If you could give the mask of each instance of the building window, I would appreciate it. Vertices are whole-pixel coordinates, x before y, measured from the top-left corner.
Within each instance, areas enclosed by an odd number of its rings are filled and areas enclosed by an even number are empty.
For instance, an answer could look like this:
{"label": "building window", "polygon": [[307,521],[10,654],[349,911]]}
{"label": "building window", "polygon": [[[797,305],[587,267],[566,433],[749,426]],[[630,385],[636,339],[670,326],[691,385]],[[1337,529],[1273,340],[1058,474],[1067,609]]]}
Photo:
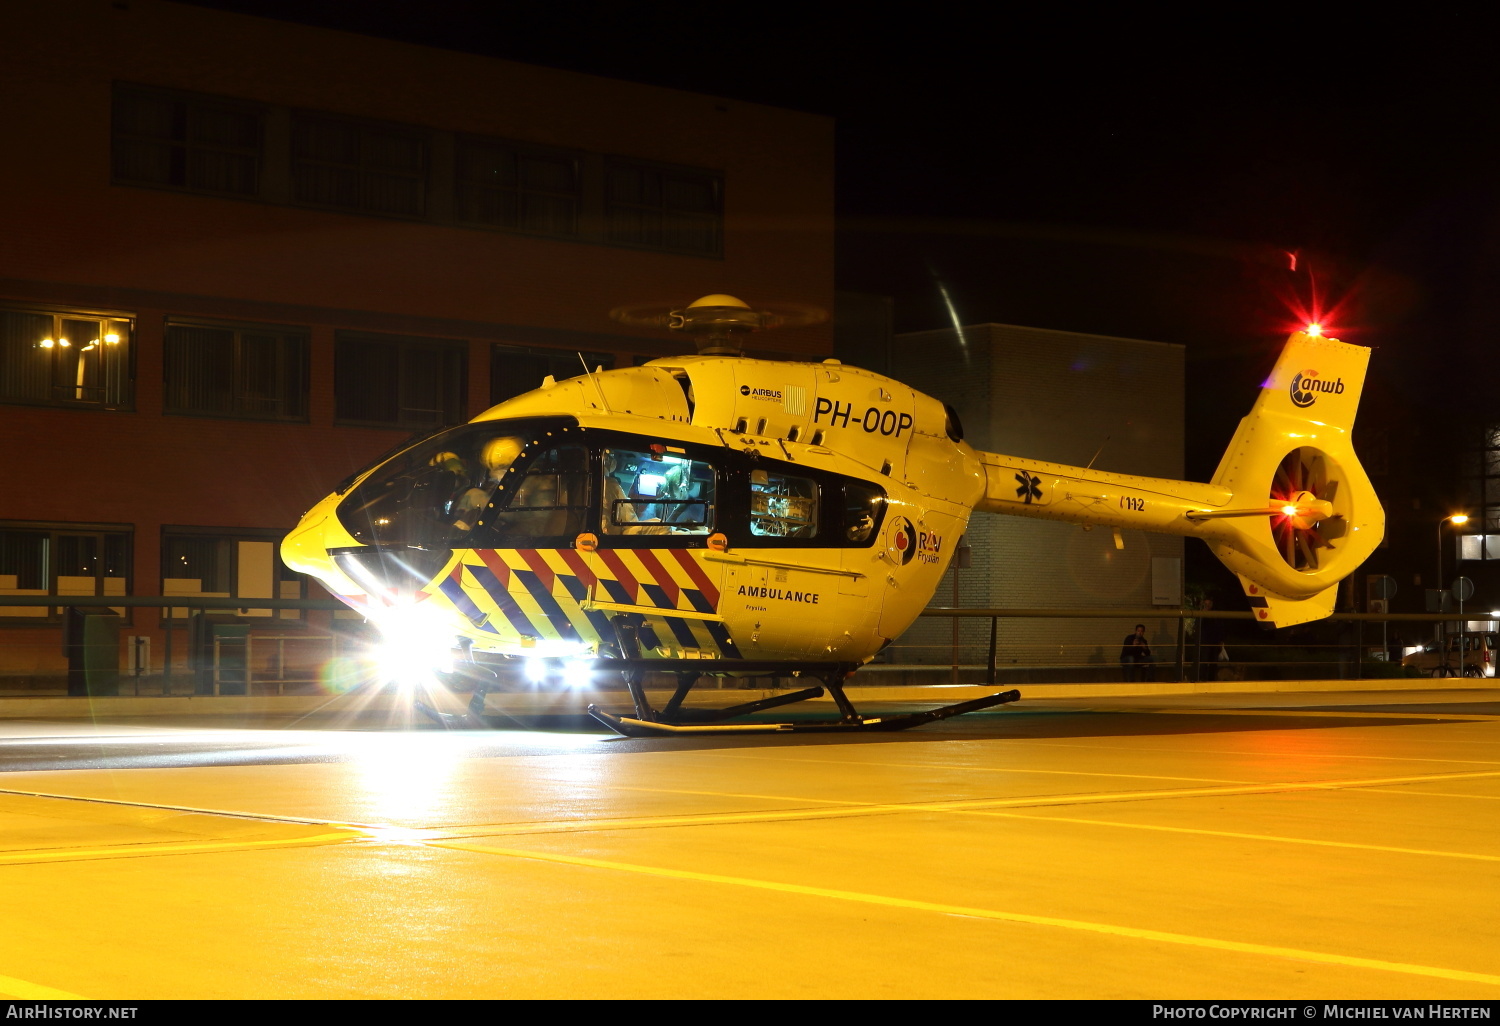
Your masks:
{"label": "building window", "polygon": [[614,366],[613,357],[605,353],[494,345],[491,349],[490,401],[493,405],[540,387],[547,375],[559,381],[599,368],[610,369]]}
{"label": "building window", "polygon": [[309,114],[294,114],[292,136],[292,164],[293,196],[298,202],[365,213],[422,217],[426,212],[428,141],[424,132],[396,127],[374,125]]}
{"label": "building window", "polygon": [[1500,560],[1500,535],[1487,535],[1467,534],[1458,536],[1459,559],[1467,561]]}
{"label": "building window", "polygon": [[168,412],[295,420],[306,417],[307,335],[274,328],[247,328],[168,323],[165,336],[164,377],[164,407]]}
{"label": "building window", "polygon": [[0,311],[0,401],[47,403],[117,408],[130,405],[130,322],[124,319],[82,314]]}
{"label": "building window", "polygon": [[336,338],[335,369],[336,419],[344,424],[428,430],[461,422],[464,418],[467,371],[467,347],[465,343],[396,336],[340,332]]}
{"label": "building window", "polygon": [[606,240],[616,244],[705,256],[720,256],[722,249],[722,177],[714,172],[657,166],[611,159],[606,166]]}
{"label": "building window", "polygon": [[117,85],[114,90],[112,171],[115,182],[176,188],[198,192],[247,196],[258,195],[263,146],[262,115],[258,109],[226,100]]}
{"label": "building window", "polygon": [[[128,529],[70,525],[0,524],[0,596],[123,596],[130,593],[131,534]],[[60,615],[60,607],[41,605],[33,607],[0,606],[0,619],[54,619]]]}
{"label": "building window", "polygon": [[[230,597],[244,599],[299,599],[305,596],[305,580],[280,560],[279,543],[284,531],[225,531],[201,528],[164,528],[162,548],[162,595],[169,597]],[[300,610],[279,610],[250,608],[239,610],[240,615],[294,620],[303,618]],[[188,617],[191,606],[173,607],[169,616],[177,621]]]}
{"label": "building window", "polygon": [[580,158],[568,153],[533,149],[491,140],[459,138],[457,148],[457,194],[459,219],[471,223],[562,237],[575,237],[578,232],[578,212],[581,196]]}

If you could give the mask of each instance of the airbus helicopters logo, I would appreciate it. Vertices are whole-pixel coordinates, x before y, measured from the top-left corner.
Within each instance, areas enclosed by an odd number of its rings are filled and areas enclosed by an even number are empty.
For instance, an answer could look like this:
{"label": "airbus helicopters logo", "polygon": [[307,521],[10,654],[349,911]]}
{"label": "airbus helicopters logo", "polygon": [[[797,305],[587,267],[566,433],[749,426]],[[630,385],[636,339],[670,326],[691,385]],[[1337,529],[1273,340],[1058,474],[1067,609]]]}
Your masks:
{"label": "airbus helicopters logo", "polygon": [[781,389],[753,388],[747,385],[742,385],[739,390],[741,395],[749,398],[768,401],[782,402],[784,397]]}
{"label": "airbus helicopters logo", "polygon": [[1308,369],[1298,373],[1291,382],[1289,390],[1291,401],[1299,408],[1311,407],[1316,401],[1318,393],[1333,394],[1341,394],[1346,390],[1341,377],[1331,381],[1319,378],[1317,371]]}

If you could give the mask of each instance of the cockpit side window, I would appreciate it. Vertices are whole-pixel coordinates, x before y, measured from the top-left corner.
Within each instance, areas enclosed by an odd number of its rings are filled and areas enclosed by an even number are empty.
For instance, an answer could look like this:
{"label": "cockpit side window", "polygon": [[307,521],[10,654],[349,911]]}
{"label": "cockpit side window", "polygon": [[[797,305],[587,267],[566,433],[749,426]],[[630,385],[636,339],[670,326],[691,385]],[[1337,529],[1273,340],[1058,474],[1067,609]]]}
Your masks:
{"label": "cockpit side window", "polygon": [[[392,545],[434,550],[494,545],[498,524],[496,513],[512,503],[519,481],[541,456],[532,456],[542,445],[553,451],[551,435],[565,437],[577,427],[558,420],[513,420],[475,423],[440,432],[410,447],[384,463],[345,495],[338,508],[339,520],[357,542],[369,545]],[[588,465],[581,446],[563,447],[576,450],[575,462],[582,468]],[[587,472],[580,469],[582,488],[587,486]]]}
{"label": "cockpit side window", "polygon": [[819,535],[819,485],[809,478],[785,475],[761,469],[751,470],[750,532],[753,536],[795,539],[813,539]]}
{"label": "cockpit side window", "polygon": [[883,511],[885,500],[883,491],[871,485],[847,480],[844,484],[844,498],[841,527],[843,544],[858,546],[869,544],[875,532]]}
{"label": "cockpit side window", "polygon": [[511,474],[503,484],[495,498],[493,511],[484,519],[484,535],[491,544],[521,545],[528,539],[572,538],[587,529],[589,502],[589,477],[587,449],[569,444],[541,451],[532,459],[518,480]]}
{"label": "cockpit side window", "polygon": [[606,448],[602,453],[601,532],[613,535],[708,535],[714,528],[716,479],[713,466],[708,463],[669,453]]}

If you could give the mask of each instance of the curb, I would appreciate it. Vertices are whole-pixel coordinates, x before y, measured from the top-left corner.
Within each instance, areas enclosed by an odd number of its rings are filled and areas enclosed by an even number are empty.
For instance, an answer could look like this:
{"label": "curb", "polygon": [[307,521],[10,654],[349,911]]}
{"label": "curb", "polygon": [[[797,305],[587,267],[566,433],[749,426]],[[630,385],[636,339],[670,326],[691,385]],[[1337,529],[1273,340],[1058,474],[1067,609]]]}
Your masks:
{"label": "curb", "polygon": [[[29,719],[98,719],[212,716],[313,716],[334,718],[372,712],[404,713],[412,709],[409,697],[387,692],[336,695],[258,696],[198,696],[0,697],[0,720]],[[888,703],[951,704],[1019,686],[1024,700],[1209,694],[1214,695],[1380,691],[1419,692],[1474,688],[1479,682],[1459,682],[1450,678],[1396,679],[1322,681],[1318,680],[1196,683],[1092,683],[1070,684],[875,686],[846,688],[847,695],[857,705],[878,706]],[[610,709],[629,708],[632,702],[627,692],[589,690],[564,692],[492,692],[487,696],[486,713],[526,716],[583,716],[591,703]],[[705,689],[693,693],[692,704],[699,707],[720,707],[768,698],[791,690],[743,689]],[[447,695],[438,704],[447,712],[463,712],[467,698],[462,695]],[[665,705],[673,693],[668,690],[648,690],[647,695],[657,709]],[[833,704],[827,695],[813,702]]]}

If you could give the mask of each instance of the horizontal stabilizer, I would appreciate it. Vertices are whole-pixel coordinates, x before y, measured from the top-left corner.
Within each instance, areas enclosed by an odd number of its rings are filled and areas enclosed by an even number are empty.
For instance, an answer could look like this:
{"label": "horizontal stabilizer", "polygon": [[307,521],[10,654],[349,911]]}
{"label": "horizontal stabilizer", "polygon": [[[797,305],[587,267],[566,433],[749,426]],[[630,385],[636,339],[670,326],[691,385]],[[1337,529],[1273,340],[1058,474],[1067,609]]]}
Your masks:
{"label": "horizontal stabilizer", "polygon": [[1246,593],[1249,605],[1258,622],[1270,627],[1285,627],[1324,618],[1333,612],[1337,596],[1337,583],[1308,598],[1296,599],[1273,593],[1243,575],[1237,575]]}

